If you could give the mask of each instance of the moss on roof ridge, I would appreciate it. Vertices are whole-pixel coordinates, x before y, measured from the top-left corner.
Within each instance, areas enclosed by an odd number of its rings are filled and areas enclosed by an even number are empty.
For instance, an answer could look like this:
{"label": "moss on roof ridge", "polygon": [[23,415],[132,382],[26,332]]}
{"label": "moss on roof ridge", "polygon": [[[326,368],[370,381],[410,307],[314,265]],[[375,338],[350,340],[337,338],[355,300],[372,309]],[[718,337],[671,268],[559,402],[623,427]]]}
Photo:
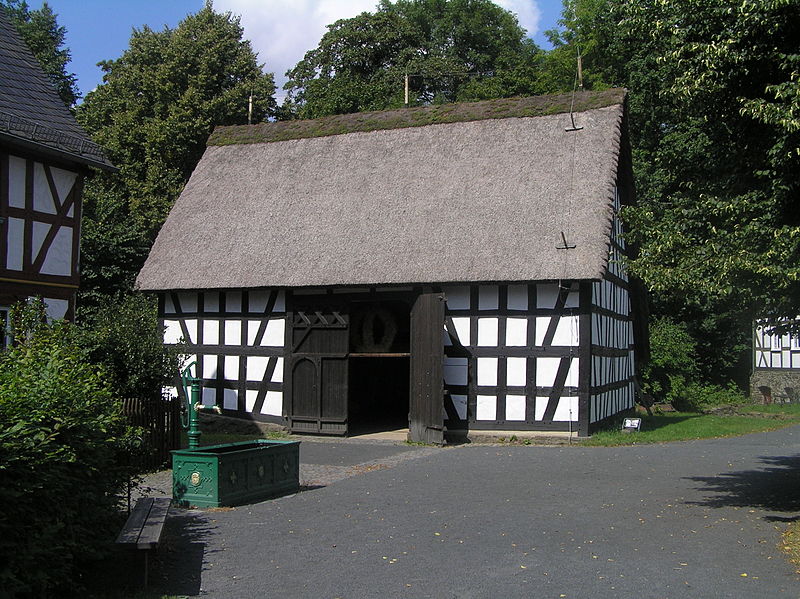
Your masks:
{"label": "moss on roof ridge", "polygon": [[[467,103],[458,103],[330,116],[312,120],[279,121],[254,125],[218,126],[208,139],[208,146],[219,146],[264,143],[337,135],[355,132],[364,132],[439,124],[504,118],[544,116],[569,112],[573,101],[571,94],[496,99]],[[613,88],[597,92],[589,91],[575,93],[573,109],[577,113],[623,103],[626,93],[625,89]]]}

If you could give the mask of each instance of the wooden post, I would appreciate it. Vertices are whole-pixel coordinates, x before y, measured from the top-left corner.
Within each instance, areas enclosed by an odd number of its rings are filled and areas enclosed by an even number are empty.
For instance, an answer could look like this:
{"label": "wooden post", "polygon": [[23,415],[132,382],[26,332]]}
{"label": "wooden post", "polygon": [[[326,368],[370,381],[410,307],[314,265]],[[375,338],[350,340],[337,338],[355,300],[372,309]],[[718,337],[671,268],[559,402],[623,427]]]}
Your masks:
{"label": "wooden post", "polygon": [[404,79],[404,103],[405,107],[408,107],[409,103],[409,76],[406,72]]}

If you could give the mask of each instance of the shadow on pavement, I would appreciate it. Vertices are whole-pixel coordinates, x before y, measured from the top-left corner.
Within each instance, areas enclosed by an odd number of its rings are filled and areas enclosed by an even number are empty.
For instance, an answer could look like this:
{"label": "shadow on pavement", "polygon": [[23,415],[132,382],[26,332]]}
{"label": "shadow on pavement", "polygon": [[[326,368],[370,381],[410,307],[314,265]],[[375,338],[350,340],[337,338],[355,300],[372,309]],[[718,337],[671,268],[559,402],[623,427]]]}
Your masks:
{"label": "shadow on pavement", "polygon": [[151,566],[149,590],[160,594],[192,596],[200,594],[201,588],[201,581],[204,559],[207,555],[207,538],[216,527],[213,523],[213,512],[197,512],[173,507],[166,521],[161,545],[151,560]]}
{"label": "shadow on pavement", "polygon": [[[772,456],[759,458],[766,466],[762,469],[724,473],[711,477],[688,477],[688,479],[703,484],[709,493],[705,499],[689,503],[711,507],[754,507],[777,512],[791,512],[800,511],[800,455],[778,457]],[[766,519],[785,521],[792,521],[798,518],[770,517]]]}

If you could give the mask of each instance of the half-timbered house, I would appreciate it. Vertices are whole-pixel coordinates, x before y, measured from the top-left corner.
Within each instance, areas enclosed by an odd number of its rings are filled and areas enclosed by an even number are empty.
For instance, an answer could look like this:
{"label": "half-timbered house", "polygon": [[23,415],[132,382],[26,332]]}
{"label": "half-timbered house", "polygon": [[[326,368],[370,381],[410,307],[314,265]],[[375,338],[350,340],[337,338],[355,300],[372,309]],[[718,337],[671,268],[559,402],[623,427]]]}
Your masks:
{"label": "half-timbered house", "polygon": [[751,386],[751,398],[767,403],[778,402],[800,402],[800,335],[796,332],[777,330],[775,326],[792,324],[789,318],[782,321],[760,321],[755,324],[753,333],[753,368],[750,382]]}
{"label": "half-timbered house", "polygon": [[82,185],[90,167],[113,170],[112,165],[76,122],[5,14],[0,7],[0,317],[6,320],[9,306],[18,301],[33,296],[43,297],[49,315],[53,319],[72,317],[79,280],[78,268]]}
{"label": "half-timbered house", "polygon": [[184,339],[203,379],[204,401],[220,405],[228,415],[285,423],[294,432],[345,434],[367,429],[409,426],[411,439],[440,443],[444,432],[491,430],[571,430],[585,436],[601,422],[634,406],[635,313],[622,258],[626,247],[617,210],[633,198],[623,89],[569,96],[507,99],[216,129],[205,153],[163,227],[138,278],[139,289],[159,293],[166,343]]}

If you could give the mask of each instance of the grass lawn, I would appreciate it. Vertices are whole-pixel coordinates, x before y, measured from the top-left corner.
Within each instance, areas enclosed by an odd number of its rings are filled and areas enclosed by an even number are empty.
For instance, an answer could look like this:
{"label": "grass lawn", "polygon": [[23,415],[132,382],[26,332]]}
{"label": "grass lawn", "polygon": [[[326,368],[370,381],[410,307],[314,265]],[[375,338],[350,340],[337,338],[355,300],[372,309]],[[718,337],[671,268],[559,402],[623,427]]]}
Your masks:
{"label": "grass lawn", "polygon": [[710,414],[679,412],[655,414],[651,417],[643,414],[641,432],[622,433],[620,427],[596,432],[593,436],[581,443],[592,446],[611,446],[652,443],[734,436],[777,429],[794,424],[800,424],[800,404],[776,404],[765,406],[755,404],[737,405]]}

